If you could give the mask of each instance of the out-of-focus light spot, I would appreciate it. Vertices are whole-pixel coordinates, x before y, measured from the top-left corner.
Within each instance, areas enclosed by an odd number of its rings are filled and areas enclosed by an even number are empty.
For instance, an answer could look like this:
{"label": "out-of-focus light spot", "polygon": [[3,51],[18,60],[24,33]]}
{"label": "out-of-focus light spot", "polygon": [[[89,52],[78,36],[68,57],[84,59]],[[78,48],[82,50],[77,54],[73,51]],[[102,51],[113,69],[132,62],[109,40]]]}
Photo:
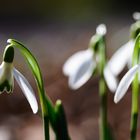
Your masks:
{"label": "out-of-focus light spot", "polygon": [[133,14],[133,18],[136,20],[140,20],[140,12],[134,12]]}
{"label": "out-of-focus light spot", "polygon": [[107,31],[106,26],[105,24],[100,24],[96,29],[96,33],[101,35],[105,35]]}

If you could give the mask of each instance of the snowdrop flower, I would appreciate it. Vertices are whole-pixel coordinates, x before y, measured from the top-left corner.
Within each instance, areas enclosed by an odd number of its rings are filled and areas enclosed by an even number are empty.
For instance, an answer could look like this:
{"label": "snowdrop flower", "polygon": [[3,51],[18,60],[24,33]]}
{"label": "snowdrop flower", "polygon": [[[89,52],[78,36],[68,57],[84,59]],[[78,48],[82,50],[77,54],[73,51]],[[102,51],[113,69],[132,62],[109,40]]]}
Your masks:
{"label": "snowdrop flower", "polygon": [[116,51],[114,55],[112,56],[107,65],[111,71],[113,75],[118,76],[122,71],[127,64],[130,63],[131,60],[130,60],[132,56],[134,45],[134,41],[133,39],[131,40]]}
{"label": "snowdrop flower", "polygon": [[116,91],[118,83],[118,81],[117,77],[122,71],[125,67],[127,65],[130,69],[132,64],[131,60],[134,48],[135,40],[135,39],[140,31],[140,19],[139,19],[140,13],[137,12],[133,14],[134,19],[137,20],[133,25],[132,23],[131,30],[131,38],[128,42],[118,49],[110,59],[106,65],[104,73],[106,81],[107,81],[107,85],[110,86],[110,90],[114,92],[115,91]]}
{"label": "snowdrop flower", "polygon": [[[111,71],[114,76],[118,76],[122,71],[127,64],[130,68],[131,66],[131,60],[134,47],[135,41],[135,39],[140,31],[140,20],[138,21],[137,21],[133,24],[132,24],[130,32],[131,33],[131,37],[130,41],[129,41],[124,45],[117,50],[114,54],[109,61],[107,65]],[[135,13],[134,16],[138,18],[138,13]]]}
{"label": "snowdrop flower", "polygon": [[3,61],[1,65],[0,66],[0,93],[1,93],[5,91],[8,93],[12,92],[13,91],[14,83],[14,77],[15,79],[23,92],[23,93],[27,99],[32,109],[33,113],[37,113],[38,109],[38,105],[35,97],[34,94],[33,90],[26,78],[16,69],[15,69],[13,65],[14,53],[14,49],[11,45],[7,46],[4,52],[3,59]]}
{"label": "snowdrop flower", "polygon": [[[133,57],[132,55],[133,66],[124,76],[120,82],[114,97],[114,102],[116,103],[120,101],[123,97],[128,89],[134,78],[137,73],[139,75],[140,68],[140,64],[138,64],[139,60],[139,54],[140,50],[139,46],[140,40],[140,33],[136,38],[135,44],[134,46]],[[133,84],[138,85],[138,81]],[[135,87],[132,88],[135,89]],[[133,89],[132,91],[134,92]],[[134,94],[136,94],[135,92]]]}
{"label": "snowdrop flower", "polygon": [[[96,67],[96,60],[94,52],[92,48],[88,48],[87,50],[83,50],[76,53],[69,58],[65,63],[63,67],[63,73],[67,76],[69,77],[69,87],[72,89],[77,89],[84,85],[90,78],[92,75]],[[106,28],[104,24],[101,24],[101,25],[97,27],[96,32],[97,32],[102,35],[106,34]],[[90,44],[96,44],[98,40],[98,36],[97,38],[96,35],[91,38]]]}
{"label": "snowdrop flower", "polygon": [[138,34],[136,38],[134,49],[132,57],[132,63],[133,67],[126,73],[120,82],[115,94],[114,98],[114,102],[117,103],[121,100],[127,91],[131,83],[132,83],[132,97],[131,114],[130,131],[130,138],[131,140],[136,139],[137,131],[137,127],[138,113],[139,103],[138,105],[139,97],[138,99],[139,95],[139,80],[138,78],[140,70],[139,58],[140,50],[140,34]]}
{"label": "snowdrop flower", "polygon": [[125,67],[128,62],[129,64],[129,59],[131,58],[133,49],[134,43],[133,41],[129,41],[128,43],[123,46],[116,52],[115,53],[108,62],[105,67],[104,72],[104,76],[107,84],[110,90],[114,93],[116,90],[118,85],[118,81],[117,77],[124,68]]}
{"label": "snowdrop flower", "polygon": [[[96,55],[96,50],[98,46],[98,44],[102,36],[103,37],[106,33],[106,26],[104,24],[101,24],[97,27],[96,31],[96,35],[95,35],[91,38],[89,46],[90,46],[87,50],[83,50],[76,53],[69,58],[65,63],[63,67],[63,72],[69,79],[68,78],[68,83],[70,88],[75,90],[79,88],[85,84],[91,77],[96,68],[97,64],[99,60],[99,57],[97,53]],[[104,73],[107,80],[108,81],[115,81],[113,75],[111,75],[109,69],[106,69]],[[108,75],[109,74],[112,76],[108,77]],[[113,83],[112,85],[114,86]]]}
{"label": "snowdrop flower", "polygon": [[92,75],[93,71],[94,71],[96,66],[96,62],[94,61],[93,60],[94,53],[93,52],[91,49],[86,50],[80,51],[71,56],[66,62],[63,67],[63,73],[67,76],[69,77],[69,87],[72,89],[77,89],[79,88],[87,82]]}

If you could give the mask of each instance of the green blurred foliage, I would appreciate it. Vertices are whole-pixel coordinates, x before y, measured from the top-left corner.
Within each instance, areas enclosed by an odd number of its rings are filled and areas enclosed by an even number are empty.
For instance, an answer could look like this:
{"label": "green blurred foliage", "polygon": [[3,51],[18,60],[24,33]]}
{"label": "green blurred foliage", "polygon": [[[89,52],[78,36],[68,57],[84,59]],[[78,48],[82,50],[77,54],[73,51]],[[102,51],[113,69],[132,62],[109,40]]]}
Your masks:
{"label": "green blurred foliage", "polygon": [[13,0],[11,1],[1,1],[0,4],[0,16],[29,16],[44,17],[50,19],[59,19],[68,20],[69,18],[76,19],[87,18],[98,15],[99,14],[105,12],[109,10],[110,3],[111,0],[79,0],[75,1],[69,0],[30,0],[20,0],[22,1],[17,0]]}
{"label": "green blurred foliage", "polygon": [[37,17],[44,18],[47,20],[73,20],[90,19],[102,16],[102,17],[106,15],[123,14],[126,12],[132,13],[134,10],[138,10],[134,7],[137,7],[138,5],[135,0],[131,2],[132,1],[123,0],[125,1],[117,0],[14,0],[10,1],[6,0],[2,0],[1,2],[0,0],[0,17],[14,17],[18,16],[23,17],[21,16],[28,17]]}

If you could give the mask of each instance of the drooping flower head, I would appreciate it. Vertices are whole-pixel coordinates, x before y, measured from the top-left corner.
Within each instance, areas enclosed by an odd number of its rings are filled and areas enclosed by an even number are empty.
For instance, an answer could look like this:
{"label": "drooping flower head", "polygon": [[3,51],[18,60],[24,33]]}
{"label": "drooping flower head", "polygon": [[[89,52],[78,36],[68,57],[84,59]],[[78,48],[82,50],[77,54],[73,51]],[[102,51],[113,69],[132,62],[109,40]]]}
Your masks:
{"label": "drooping flower head", "polygon": [[12,45],[7,45],[4,52],[3,57],[3,61],[1,65],[0,66],[0,91],[1,93],[5,91],[8,93],[12,92],[14,87],[14,77],[15,79],[16,80],[28,101],[33,111],[33,113],[36,113],[38,110],[38,105],[35,97],[34,94],[33,90],[31,86],[27,80],[18,70],[14,68],[13,64],[14,56],[14,49]]}
{"label": "drooping flower head", "polygon": [[131,60],[134,47],[135,41],[135,40],[137,36],[140,32],[140,13],[137,12],[133,14],[133,16],[136,21],[136,22],[131,25],[130,30],[130,40],[116,51],[110,59],[107,65],[110,70],[114,76],[118,76],[122,71],[127,64],[130,68],[132,64]]}
{"label": "drooping flower head", "polygon": [[[69,58],[65,63],[63,67],[63,72],[69,79],[68,78],[69,87],[72,89],[77,89],[84,85],[91,77],[93,74],[95,70],[98,66],[98,64],[101,58],[99,55],[99,53],[100,49],[98,48],[104,49],[105,45],[104,42],[104,35],[105,37],[107,30],[106,32],[106,27],[104,24],[100,24],[96,29],[96,34],[92,36],[92,37],[90,40],[89,47],[87,50],[83,50],[76,53]],[[107,69],[105,73],[104,72],[106,79],[107,79],[107,84],[111,84],[108,81],[110,81],[110,80],[108,80],[108,76],[109,70]],[[114,78],[113,75],[109,74],[112,76],[110,76],[111,81],[113,80],[113,82],[116,83],[116,81],[114,82]],[[114,90],[111,85],[109,85],[109,89],[111,86],[111,90]]]}
{"label": "drooping flower head", "polygon": [[[72,89],[77,89],[79,88],[87,82],[92,75],[96,67],[96,60],[94,50],[93,48],[95,48],[99,39],[99,37],[98,35],[94,35],[91,39],[90,42],[89,46],[90,46],[87,50],[83,50],[76,53],[69,58],[65,63],[63,67],[63,73],[67,76],[69,77],[69,87]],[[101,28],[100,30],[98,26],[98,32],[106,32],[106,29],[104,25],[101,26],[102,30]]]}
{"label": "drooping flower head", "polygon": [[[114,97],[114,102],[117,103],[121,100],[126,93],[126,92],[128,89],[130,85],[134,79],[136,77],[136,80],[138,80],[138,76],[137,78],[136,75],[136,73],[137,75],[139,71],[140,73],[140,64],[138,64],[139,62],[139,54],[140,50],[139,52],[140,46],[140,34],[139,34],[136,39],[135,46],[132,59],[133,61],[133,67],[124,75],[119,84]],[[136,83],[132,84],[135,85],[135,84]]]}

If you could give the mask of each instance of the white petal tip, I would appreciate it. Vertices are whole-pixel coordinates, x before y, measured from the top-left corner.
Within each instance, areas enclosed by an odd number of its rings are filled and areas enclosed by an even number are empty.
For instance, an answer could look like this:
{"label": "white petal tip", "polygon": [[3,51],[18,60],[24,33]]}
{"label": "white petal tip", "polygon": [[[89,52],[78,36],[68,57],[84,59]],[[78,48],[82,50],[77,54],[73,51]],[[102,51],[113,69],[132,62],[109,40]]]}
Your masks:
{"label": "white petal tip", "polygon": [[114,98],[114,103],[116,103],[116,105],[119,101],[115,96]]}
{"label": "white petal tip", "polygon": [[107,31],[106,26],[105,24],[101,24],[97,26],[99,27],[96,28],[96,33],[100,35],[105,35]]}
{"label": "white petal tip", "polygon": [[72,83],[70,79],[68,85],[71,90],[76,90],[80,88],[82,86],[77,86],[77,85]]}
{"label": "white petal tip", "polygon": [[36,114],[38,111],[38,104],[36,100],[33,100],[35,101],[31,104],[31,108],[34,114]]}
{"label": "white petal tip", "polygon": [[37,108],[33,110],[33,112],[35,115],[38,111],[38,106]]}
{"label": "white petal tip", "polygon": [[116,91],[118,84],[118,80],[116,76],[112,73],[108,65],[107,65],[104,70],[104,77],[106,81],[106,83],[111,92],[114,93]]}
{"label": "white petal tip", "polygon": [[140,12],[134,12],[133,15],[134,20],[137,20],[135,21],[140,20]]}

